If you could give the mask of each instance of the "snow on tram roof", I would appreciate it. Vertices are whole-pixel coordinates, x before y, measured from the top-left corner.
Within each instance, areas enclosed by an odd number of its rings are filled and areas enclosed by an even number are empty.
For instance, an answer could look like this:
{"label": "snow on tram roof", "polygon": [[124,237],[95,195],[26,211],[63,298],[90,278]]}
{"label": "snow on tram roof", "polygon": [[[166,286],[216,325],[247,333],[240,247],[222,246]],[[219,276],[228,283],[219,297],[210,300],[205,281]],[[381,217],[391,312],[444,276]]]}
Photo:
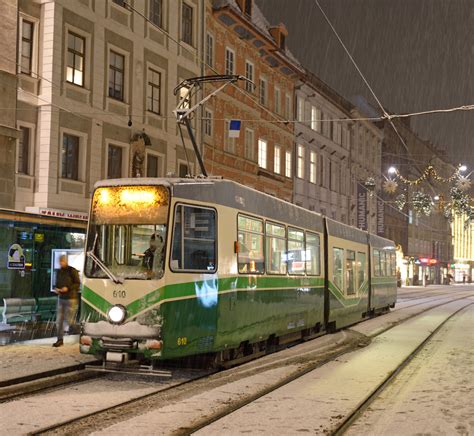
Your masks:
{"label": "snow on tram roof", "polygon": [[[328,225],[329,233],[337,234],[342,233],[346,237],[350,234],[349,239],[355,238],[361,242],[365,243],[368,235],[372,244],[377,245],[394,245],[393,241],[357,228],[356,227],[333,220],[317,212],[309,210],[251,187],[246,186],[238,182],[220,177],[198,177],[180,178],[176,177],[162,178],[131,178],[111,179],[99,181],[95,183],[94,188],[107,187],[155,185],[170,187],[205,185],[221,185],[219,191],[221,192],[219,196],[223,204],[228,203],[229,206],[234,201],[231,201],[241,197],[236,196],[235,199],[229,199],[227,194],[223,196],[222,185],[235,185],[229,193],[236,194],[245,192],[253,198],[251,207],[246,207],[242,204],[237,205],[242,209],[247,209],[249,211],[262,213],[261,207],[276,210],[278,203],[282,209],[279,214],[284,211],[284,217],[294,213],[297,215],[292,218],[297,218],[302,219],[304,216],[308,222],[317,216],[320,221],[318,228],[322,223],[322,219],[325,218]],[[199,191],[199,195],[203,195],[203,191]],[[294,222],[295,226],[299,223]],[[192,191],[197,192],[193,188]]]}
{"label": "snow on tram roof", "polygon": [[[223,178],[219,176],[213,177],[199,177],[190,177],[180,178],[176,177],[152,178],[131,178],[109,179],[99,181],[94,184],[94,189],[102,187],[136,186],[149,185],[159,185],[169,187],[176,185],[191,185],[200,184],[207,185],[217,183],[233,184],[249,191],[252,191],[259,195],[266,196],[275,201],[287,203],[295,208],[304,210],[306,213],[309,210],[300,206],[251,187],[249,187],[233,180]],[[314,211],[310,211],[311,213],[323,217],[321,213]]]}
{"label": "snow on tram roof", "polygon": [[155,178],[145,177],[143,178],[131,178],[109,179],[99,181],[95,183],[94,188],[105,187],[135,186],[150,185],[159,185],[168,187],[175,184],[193,183],[197,183],[210,184],[208,183],[223,180],[220,178],[205,178],[201,177],[183,178],[177,178],[173,177],[169,178]]}

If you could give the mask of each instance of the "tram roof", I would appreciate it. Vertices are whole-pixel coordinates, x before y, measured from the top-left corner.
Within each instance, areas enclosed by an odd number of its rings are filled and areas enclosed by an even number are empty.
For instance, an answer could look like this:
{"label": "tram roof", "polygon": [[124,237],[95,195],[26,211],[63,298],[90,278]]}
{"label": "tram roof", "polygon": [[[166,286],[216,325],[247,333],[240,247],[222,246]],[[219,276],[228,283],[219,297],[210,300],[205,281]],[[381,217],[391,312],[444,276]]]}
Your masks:
{"label": "tram roof", "polygon": [[344,239],[363,244],[367,244],[368,239],[368,235],[367,231],[364,231],[349,225],[332,220],[333,219],[326,218],[328,233],[330,235],[339,238]]}
{"label": "tram roof", "polygon": [[371,234],[369,236],[369,241],[372,247],[377,248],[388,249],[395,250],[395,246],[394,242],[390,240],[377,235]]}
{"label": "tram roof", "polygon": [[315,212],[310,211],[301,207],[246,186],[234,181],[218,178],[201,178],[134,178],[105,180],[96,183],[95,188],[103,187],[157,185],[170,187],[173,196],[186,199],[198,201],[235,208],[243,212],[265,217],[280,222],[317,231],[322,233],[324,229],[323,216]]}
{"label": "tram roof", "polygon": [[157,185],[169,187],[172,191],[172,195],[181,198],[230,207],[240,210],[245,213],[261,216],[280,222],[320,232],[324,232],[324,217],[326,220],[329,234],[338,237],[365,244],[369,241],[372,246],[378,248],[395,248],[393,241],[387,239],[330,219],[319,214],[283,200],[233,181],[216,177],[195,177],[193,178],[134,178],[112,179],[100,181],[95,184],[95,188],[104,187]]}

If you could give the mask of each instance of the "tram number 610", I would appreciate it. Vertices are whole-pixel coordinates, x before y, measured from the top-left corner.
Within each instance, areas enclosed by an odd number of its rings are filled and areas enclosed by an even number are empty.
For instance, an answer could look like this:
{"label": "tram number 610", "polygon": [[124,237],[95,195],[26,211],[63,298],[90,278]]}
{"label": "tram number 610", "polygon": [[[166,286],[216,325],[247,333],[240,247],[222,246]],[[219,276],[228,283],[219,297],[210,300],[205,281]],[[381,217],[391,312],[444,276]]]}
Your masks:
{"label": "tram number 610", "polygon": [[178,337],[177,340],[177,344],[178,346],[182,346],[187,345],[187,337]]}
{"label": "tram number 610", "polygon": [[113,293],[113,297],[116,298],[126,298],[127,294],[125,290],[114,290]]}

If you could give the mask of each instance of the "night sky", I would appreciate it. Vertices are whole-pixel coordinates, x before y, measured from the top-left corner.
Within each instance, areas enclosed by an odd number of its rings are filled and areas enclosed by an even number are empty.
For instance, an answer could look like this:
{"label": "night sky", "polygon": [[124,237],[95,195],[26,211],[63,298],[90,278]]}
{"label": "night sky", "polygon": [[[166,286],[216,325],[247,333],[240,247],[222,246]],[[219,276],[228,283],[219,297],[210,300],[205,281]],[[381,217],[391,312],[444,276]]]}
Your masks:
{"label": "night sky", "polygon": [[[474,0],[320,0],[321,5],[333,24],[382,103],[389,112],[402,113],[474,104]],[[318,9],[314,0],[257,0],[258,4],[271,24],[285,23],[289,31],[288,46],[302,63],[346,98],[358,95],[370,96],[369,92]],[[474,111],[450,114],[430,115],[412,119],[412,126],[419,135],[446,149],[454,163],[464,162],[474,169]]]}

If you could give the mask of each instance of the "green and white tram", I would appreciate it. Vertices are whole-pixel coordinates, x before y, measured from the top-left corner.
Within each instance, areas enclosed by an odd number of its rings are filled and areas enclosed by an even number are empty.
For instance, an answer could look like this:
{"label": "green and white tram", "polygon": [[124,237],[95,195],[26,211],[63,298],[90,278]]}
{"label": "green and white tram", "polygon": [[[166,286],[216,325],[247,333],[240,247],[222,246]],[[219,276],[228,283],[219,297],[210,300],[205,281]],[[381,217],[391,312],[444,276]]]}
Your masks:
{"label": "green and white tram", "polygon": [[380,238],[231,181],[216,179],[142,179],[103,180],[96,185],[92,202],[87,241],[87,251],[81,311],[81,352],[94,354],[106,360],[124,361],[129,358],[166,360],[195,355],[212,355],[219,361],[230,360],[265,351],[271,346],[347,326],[394,305],[396,300],[395,247],[392,241]]}

